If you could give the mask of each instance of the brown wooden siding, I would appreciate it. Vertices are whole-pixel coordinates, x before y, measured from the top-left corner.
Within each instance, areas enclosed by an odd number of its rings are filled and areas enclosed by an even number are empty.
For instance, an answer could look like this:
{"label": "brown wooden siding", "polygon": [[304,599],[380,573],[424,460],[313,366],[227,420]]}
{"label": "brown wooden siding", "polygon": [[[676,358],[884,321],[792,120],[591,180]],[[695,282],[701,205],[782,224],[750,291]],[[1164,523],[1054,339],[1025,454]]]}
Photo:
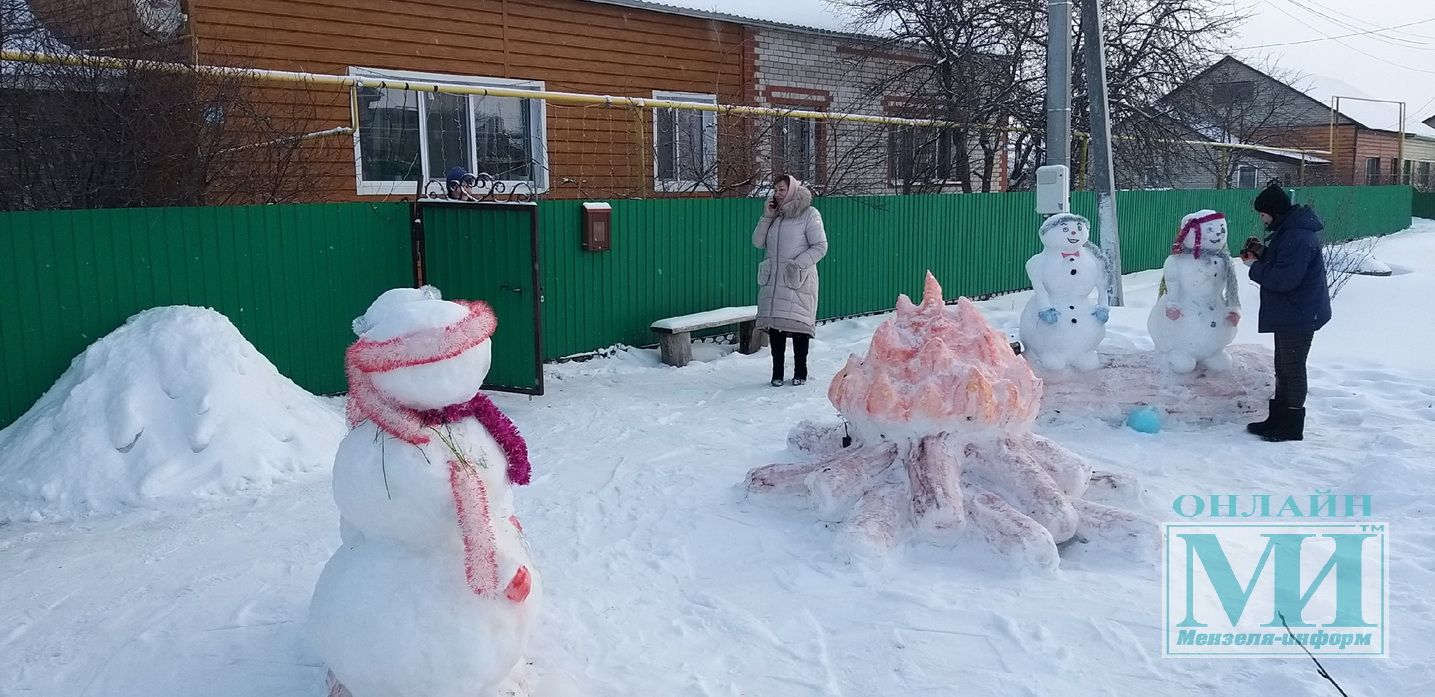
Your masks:
{"label": "brown wooden siding", "polygon": [[1332,155],[1323,156],[1332,161],[1332,183],[1344,185],[1366,185],[1366,159],[1373,157],[1381,157],[1382,184],[1395,183],[1391,164],[1399,157],[1399,140],[1397,134],[1363,128],[1353,124],[1337,125],[1334,132],[1334,144],[1332,149],[1331,128],[1317,126],[1281,129],[1281,131],[1262,138],[1261,142],[1274,146],[1295,147],[1323,150],[1332,150]]}
{"label": "brown wooden siding", "polygon": [[[744,102],[744,65],[752,32],[736,24],[571,0],[479,0],[458,6],[435,0],[190,0],[189,12],[201,62],[334,74],[345,74],[350,66],[486,77],[541,80],[549,90],[650,97],[655,90],[715,94],[722,103]],[[572,107],[548,104],[547,135],[551,194],[556,198],[652,191],[651,114],[598,107]],[[268,106],[300,132],[350,124],[348,94],[337,89],[265,89],[259,105]],[[356,195],[352,146],[347,138],[334,138],[311,150],[315,198],[327,200],[370,199]],[[719,123],[720,152],[730,149],[741,125],[724,118]]]}

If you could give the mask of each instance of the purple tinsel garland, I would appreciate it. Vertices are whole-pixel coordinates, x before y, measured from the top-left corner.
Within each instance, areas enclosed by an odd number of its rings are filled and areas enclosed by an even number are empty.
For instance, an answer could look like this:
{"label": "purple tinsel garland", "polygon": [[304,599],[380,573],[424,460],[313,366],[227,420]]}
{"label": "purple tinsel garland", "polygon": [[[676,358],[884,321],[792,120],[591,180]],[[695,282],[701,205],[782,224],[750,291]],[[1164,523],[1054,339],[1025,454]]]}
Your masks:
{"label": "purple tinsel garland", "polygon": [[513,422],[484,394],[479,393],[471,400],[421,414],[424,425],[429,426],[456,422],[469,417],[475,417],[496,440],[508,461],[507,475],[510,482],[519,485],[526,485],[530,482],[531,468],[526,442]]}

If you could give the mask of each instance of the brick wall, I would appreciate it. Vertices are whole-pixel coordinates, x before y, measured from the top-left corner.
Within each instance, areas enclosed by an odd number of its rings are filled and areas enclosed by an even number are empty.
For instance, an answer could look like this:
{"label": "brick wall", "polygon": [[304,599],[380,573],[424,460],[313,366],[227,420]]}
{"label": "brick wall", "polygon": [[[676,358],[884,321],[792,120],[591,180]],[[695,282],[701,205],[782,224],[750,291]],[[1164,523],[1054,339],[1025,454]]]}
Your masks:
{"label": "brick wall", "polygon": [[[877,52],[853,38],[762,28],[753,31],[752,94],[755,105],[878,115],[895,115],[888,106],[892,100],[911,96],[918,86],[913,84],[904,89],[897,77],[925,58]],[[888,127],[872,124],[830,122],[817,125],[819,185],[831,192],[846,194],[885,194],[896,193],[888,174]],[[771,172],[774,162],[774,138],[760,129],[755,139],[759,170]],[[980,159],[980,150],[973,145],[973,160]],[[773,124],[765,123],[761,126],[771,130]],[[873,89],[880,84],[885,90]]]}

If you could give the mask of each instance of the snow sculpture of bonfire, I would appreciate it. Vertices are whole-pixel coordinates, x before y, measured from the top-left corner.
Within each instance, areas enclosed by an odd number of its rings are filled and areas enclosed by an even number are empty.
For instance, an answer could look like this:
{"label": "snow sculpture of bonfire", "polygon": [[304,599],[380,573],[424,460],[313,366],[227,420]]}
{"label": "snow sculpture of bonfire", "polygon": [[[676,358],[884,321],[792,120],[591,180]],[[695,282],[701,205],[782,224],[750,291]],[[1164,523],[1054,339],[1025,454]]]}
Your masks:
{"label": "snow sculpture of bonfire", "polygon": [[818,462],[768,465],[749,472],[746,484],[750,495],[805,498],[823,520],[842,523],[842,536],[861,550],[882,552],[910,534],[929,543],[952,545],[973,534],[1001,552],[1016,555],[1047,569],[1059,564],[1057,545],[1087,532],[1140,537],[1141,517],[1082,499],[1094,472],[1080,457],[1030,430],[1040,406],[1042,384],[1024,360],[1013,353],[1005,336],[990,327],[973,303],[962,297],[954,308],[944,304],[940,285],[929,272],[921,306],[901,295],[895,317],[878,326],[865,359],[852,356],[830,385],[829,398],[850,425],[852,444],[846,448],[833,445],[833,430],[840,439],[842,425],[818,430],[805,422],[795,429],[789,441],[818,455]]}

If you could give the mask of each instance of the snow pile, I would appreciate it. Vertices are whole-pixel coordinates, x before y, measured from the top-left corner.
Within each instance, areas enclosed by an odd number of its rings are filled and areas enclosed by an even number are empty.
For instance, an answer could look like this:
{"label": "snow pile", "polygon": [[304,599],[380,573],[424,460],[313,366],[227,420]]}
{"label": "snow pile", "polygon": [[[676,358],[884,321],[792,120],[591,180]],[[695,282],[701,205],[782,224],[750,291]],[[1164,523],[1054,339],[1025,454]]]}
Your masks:
{"label": "snow pile", "polygon": [[1190,427],[1206,427],[1215,424],[1240,424],[1261,417],[1274,387],[1273,356],[1271,350],[1261,345],[1239,344],[1222,349],[1226,364],[1223,369],[1200,367],[1186,373],[1173,373],[1164,354],[1152,351],[1112,348],[1102,350],[1100,368],[1085,374],[1053,374],[1044,378],[1042,422],[1047,424],[1066,423],[1096,418],[1114,425],[1123,422],[1132,409],[1148,406],[1158,411],[1164,420]]}
{"label": "snow pile", "polygon": [[30,410],[0,434],[0,521],[8,517],[68,517],[167,500],[190,499],[258,491],[328,465],[345,431],[342,416],[280,374],[223,315],[211,310],[181,306],[150,309],[131,318],[126,324],[88,348]]}
{"label": "snow pile", "polygon": [[1393,272],[1392,268],[1387,264],[1372,256],[1367,256],[1362,258],[1356,267],[1352,269],[1353,273],[1372,276],[1390,276]]}

